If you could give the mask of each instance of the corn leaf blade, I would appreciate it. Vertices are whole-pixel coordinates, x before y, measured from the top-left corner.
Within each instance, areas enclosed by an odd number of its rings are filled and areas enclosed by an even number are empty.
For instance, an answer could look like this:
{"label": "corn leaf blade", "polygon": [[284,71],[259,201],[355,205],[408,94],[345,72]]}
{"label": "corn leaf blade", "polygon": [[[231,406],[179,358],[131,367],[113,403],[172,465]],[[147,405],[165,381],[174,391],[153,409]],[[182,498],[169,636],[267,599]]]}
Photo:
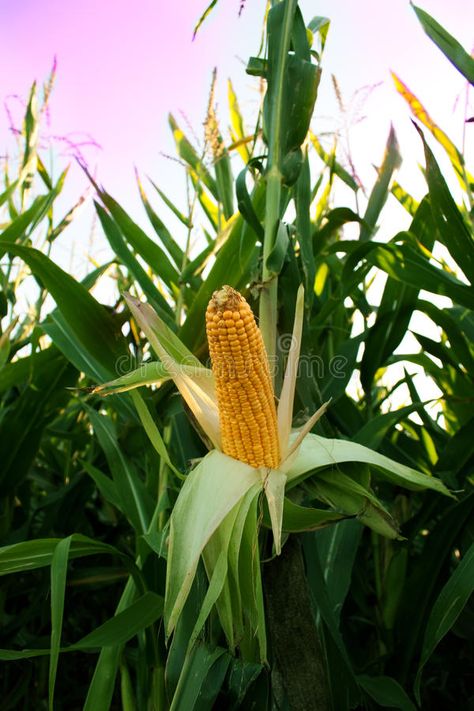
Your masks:
{"label": "corn leaf blade", "polygon": [[474,85],[474,60],[456,39],[451,35],[432,17],[426,12],[413,4],[411,4],[424,30],[429,37],[463,76],[469,81],[471,85]]}
{"label": "corn leaf blade", "polygon": [[420,703],[420,693],[421,677],[423,669],[436,647],[452,626],[468,601],[474,589],[474,544],[471,544],[458,566],[442,590],[432,608],[425,631],[420,661],[415,682],[415,691],[418,702]]}
{"label": "corn leaf blade", "polygon": [[310,471],[323,467],[330,467],[346,462],[359,462],[369,464],[376,468],[379,475],[398,486],[413,490],[430,489],[449,496],[449,491],[441,481],[410,468],[366,447],[356,443],[343,440],[325,438],[314,434],[307,434],[287,475],[289,481],[293,481]]}

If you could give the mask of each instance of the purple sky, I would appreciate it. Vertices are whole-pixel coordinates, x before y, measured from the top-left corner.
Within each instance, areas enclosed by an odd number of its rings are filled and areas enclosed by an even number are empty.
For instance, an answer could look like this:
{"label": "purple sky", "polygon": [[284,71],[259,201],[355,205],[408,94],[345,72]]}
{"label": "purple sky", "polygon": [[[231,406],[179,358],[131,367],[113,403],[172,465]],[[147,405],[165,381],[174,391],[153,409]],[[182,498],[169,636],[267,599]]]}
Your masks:
{"label": "purple sky", "polygon": [[[247,0],[242,16],[238,18],[239,0],[221,0],[192,43],[192,29],[208,0],[141,0],[135,3],[128,0],[2,0],[0,7],[0,97],[10,108],[18,121],[22,114],[21,105],[11,95],[26,97],[31,81],[45,79],[56,55],[58,62],[57,80],[51,103],[51,121],[44,134],[79,140],[87,133],[102,149],[84,148],[84,154],[101,183],[141,222],[132,166],[154,178],[162,188],[175,195],[184,208],[184,182],[174,166],[159,154],[174,152],[166,120],[170,109],[184,125],[178,111],[183,110],[200,138],[213,66],[219,66],[219,114],[226,128],[226,78],[231,76],[239,92],[242,107],[252,121],[258,101],[254,82],[244,74],[243,62],[258,49],[265,1]],[[353,127],[351,137],[354,154],[362,177],[370,183],[374,175],[372,165],[380,163],[390,123],[393,119],[404,152],[413,156],[413,165],[422,160],[420,145],[411,127],[407,110],[393,88],[387,71],[392,67],[425,104],[435,118],[459,144],[461,140],[463,81],[424,34],[408,1],[379,2],[375,0],[303,0],[300,5],[307,22],[314,14],[330,16],[332,22],[324,62],[324,69],[314,126],[321,131],[331,131],[341,123],[329,76],[336,74],[347,101],[360,86],[382,83],[370,93],[360,111],[367,119]],[[464,0],[420,0],[421,6],[436,17],[469,49],[474,45],[474,3]],[[86,181],[74,165],[65,198],[78,196]],[[6,113],[0,109],[0,154],[11,150]],[[62,140],[52,142],[58,152],[64,149]]]}

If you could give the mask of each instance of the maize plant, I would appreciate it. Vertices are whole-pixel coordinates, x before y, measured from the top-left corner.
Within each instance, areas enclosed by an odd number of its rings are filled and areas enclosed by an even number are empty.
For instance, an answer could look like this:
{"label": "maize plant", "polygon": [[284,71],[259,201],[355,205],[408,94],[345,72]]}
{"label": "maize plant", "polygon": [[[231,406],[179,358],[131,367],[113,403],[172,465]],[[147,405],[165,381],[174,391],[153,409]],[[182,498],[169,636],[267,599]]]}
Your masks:
{"label": "maize plant", "polygon": [[[181,490],[170,519],[168,561],[165,604],[165,624],[168,637],[176,627],[192,585],[202,555],[210,586],[187,645],[191,650],[214,604],[230,648],[239,651],[245,661],[266,661],[267,649],[258,538],[260,496],[264,496],[276,554],[281,553],[282,537],[294,530],[316,530],[353,515],[377,533],[395,539],[399,537],[396,521],[371,489],[370,480],[354,482],[337,468],[348,461],[371,466],[374,475],[406,489],[416,490],[429,489],[449,496],[443,483],[356,443],[322,437],[309,433],[330,403],[323,404],[300,430],[292,430],[293,406],[303,325],[304,289],[299,289],[291,344],[277,408],[263,339],[250,308],[243,296],[228,285],[213,294],[205,314],[212,370],[203,367],[149,306],[128,295],[126,299],[133,316],[148,338],[161,361],[144,366],[157,383],[172,378],[213,449],[190,472]],[[330,505],[328,510],[299,507],[291,492],[304,482],[315,490],[316,497]],[[101,386],[98,390],[106,393],[150,383],[150,376],[142,370],[132,384],[129,376]],[[156,377],[161,367],[162,378]]]}
{"label": "maize plant", "polygon": [[[427,194],[419,203],[393,178],[401,159],[394,129],[366,204],[352,165],[342,166],[335,136],[333,146],[310,131],[329,20],[317,16],[306,24],[295,0],[273,2],[266,16],[265,51],[250,59],[247,70],[265,90],[259,115],[246,122],[229,83],[230,141],[221,129],[212,86],[203,145],[190,140],[172,116],[169,122],[188,183],[187,208],[151,181],[152,188],[186,233],[181,241],[160,217],[140,180],[137,185],[150,225],[142,229],[93,177],[96,213],[113,255],[80,282],[56,264],[54,244],[74,217],[74,208],[58,220],[54,203],[66,177],[44,168],[34,88],[28,101],[17,174],[5,163],[0,246],[0,477],[1,673],[2,709],[33,708],[102,710],[207,711],[211,708],[313,711],[417,707],[468,707],[474,553],[472,538],[473,391],[474,374],[472,179],[460,152],[400,78],[395,86],[419,122],[447,154],[464,196],[457,205],[424,136]],[[414,9],[424,28],[468,81],[474,81],[474,61],[426,12]],[[411,216],[410,228],[387,242],[376,239],[386,199],[399,201]],[[418,393],[415,366],[440,388],[435,410]],[[107,274],[115,306],[104,307],[90,291]],[[438,341],[418,332],[411,318],[420,311],[440,333]],[[351,206],[338,204],[332,187],[340,181],[349,189]],[[380,301],[369,288],[373,273],[387,277]],[[22,314],[22,293],[36,287],[34,306]],[[408,391],[403,408],[392,407],[400,387]],[[343,226],[351,221],[359,239],[345,240]],[[449,309],[436,305],[436,294],[452,300]],[[385,379],[402,361],[401,379]],[[408,329],[413,340],[403,353],[399,352]],[[334,374],[330,366],[339,358],[345,367]]]}

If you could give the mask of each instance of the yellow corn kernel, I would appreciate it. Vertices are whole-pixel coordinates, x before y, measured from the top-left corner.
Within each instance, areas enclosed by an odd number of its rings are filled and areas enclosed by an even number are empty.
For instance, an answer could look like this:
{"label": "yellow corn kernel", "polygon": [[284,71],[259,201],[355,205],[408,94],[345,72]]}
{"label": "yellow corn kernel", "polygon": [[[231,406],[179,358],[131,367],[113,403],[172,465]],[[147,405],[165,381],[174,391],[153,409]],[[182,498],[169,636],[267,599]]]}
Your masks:
{"label": "yellow corn kernel", "polygon": [[249,305],[241,294],[228,285],[213,294],[206,311],[206,327],[213,372],[215,377],[223,452],[254,467],[278,467],[280,460],[277,420],[273,389],[270,377],[267,358],[261,334]]}

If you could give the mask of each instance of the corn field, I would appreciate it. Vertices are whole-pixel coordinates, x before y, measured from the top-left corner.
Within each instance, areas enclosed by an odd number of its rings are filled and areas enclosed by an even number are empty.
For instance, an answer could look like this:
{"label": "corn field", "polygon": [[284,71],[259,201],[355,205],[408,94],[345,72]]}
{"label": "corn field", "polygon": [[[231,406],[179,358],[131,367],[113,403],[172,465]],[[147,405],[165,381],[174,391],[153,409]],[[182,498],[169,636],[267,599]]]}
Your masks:
{"label": "corn field", "polygon": [[[418,202],[396,179],[402,157],[393,127],[372,186],[364,189],[338,149],[311,130],[330,19],[304,19],[296,0],[281,0],[269,6],[261,51],[248,61],[246,72],[262,92],[258,115],[243,116],[231,81],[228,85],[229,136],[221,127],[211,93],[202,149],[172,115],[168,118],[188,195],[172,195],[153,179],[136,181],[148,227],[144,230],[83,163],[90,186],[89,202],[113,255],[80,280],[61,266],[55,252],[83,203],[57,208],[68,173],[48,169],[40,138],[53,80],[31,88],[15,159],[5,164],[0,202],[0,643],[2,710],[205,711],[212,709],[305,711],[469,709],[473,706],[474,578],[474,244],[473,177],[460,151],[402,79],[394,75],[394,91],[402,96],[424,154],[424,198]],[[412,17],[468,84],[474,84],[474,60],[435,19],[414,5]],[[409,228],[379,240],[386,202],[398,202],[409,217]],[[106,306],[96,295],[105,283],[110,298]],[[437,152],[448,158],[448,171],[440,169]],[[178,224],[186,240],[176,239],[171,224]],[[466,135],[474,119],[466,115]]]}

